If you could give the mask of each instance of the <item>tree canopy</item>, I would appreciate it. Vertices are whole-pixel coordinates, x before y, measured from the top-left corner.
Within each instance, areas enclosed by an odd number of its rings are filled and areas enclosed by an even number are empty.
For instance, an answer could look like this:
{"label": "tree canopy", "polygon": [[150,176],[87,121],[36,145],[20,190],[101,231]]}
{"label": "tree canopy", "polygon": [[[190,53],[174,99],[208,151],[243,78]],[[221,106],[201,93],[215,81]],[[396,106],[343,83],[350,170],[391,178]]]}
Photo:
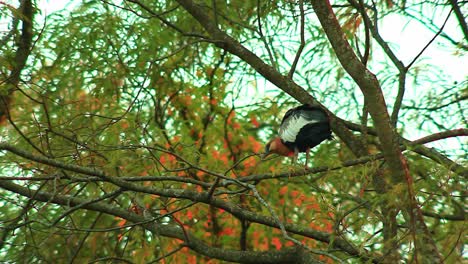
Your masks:
{"label": "tree canopy", "polygon": [[[467,183],[467,117],[468,82],[466,69],[448,69],[441,59],[427,56],[429,50],[454,60],[466,58],[468,47],[468,28],[463,12],[466,1],[372,1],[368,0],[222,1],[89,0],[70,3],[62,10],[48,14],[40,0],[0,1],[1,40],[0,45],[0,261],[24,263],[227,263],[460,263],[466,255],[463,246]],[[259,158],[267,141],[276,134],[284,112],[300,104],[318,105],[328,112],[335,139],[314,148],[309,168],[281,157]],[[416,38],[392,42],[385,30],[399,22]],[[409,56],[400,51],[407,46],[417,47]],[[424,33],[428,39],[417,39]]]}

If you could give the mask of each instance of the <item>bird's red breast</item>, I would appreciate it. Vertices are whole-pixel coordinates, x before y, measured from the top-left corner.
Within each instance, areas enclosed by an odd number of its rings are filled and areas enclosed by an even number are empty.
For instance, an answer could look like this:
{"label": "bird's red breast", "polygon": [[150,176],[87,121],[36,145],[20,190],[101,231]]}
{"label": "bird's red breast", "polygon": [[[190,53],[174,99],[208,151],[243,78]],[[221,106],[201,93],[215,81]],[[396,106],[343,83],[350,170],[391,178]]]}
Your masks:
{"label": "bird's red breast", "polygon": [[270,143],[270,147],[269,151],[283,156],[287,156],[289,157],[294,155],[294,151],[290,149],[284,144],[283,143],[279,137],[275,137]]}

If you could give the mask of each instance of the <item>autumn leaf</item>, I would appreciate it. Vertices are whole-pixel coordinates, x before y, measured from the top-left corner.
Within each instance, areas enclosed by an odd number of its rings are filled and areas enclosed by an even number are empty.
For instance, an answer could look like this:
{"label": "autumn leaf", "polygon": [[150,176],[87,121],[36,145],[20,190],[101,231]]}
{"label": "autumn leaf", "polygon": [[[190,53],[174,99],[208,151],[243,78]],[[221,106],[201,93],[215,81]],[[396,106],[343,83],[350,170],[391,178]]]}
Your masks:
{"label": "autumn leaf", "polygon": [[191,210],[187,210],[186,215],[189,220],[192,220],[193,218],[193,214]]}
{"label": "autumn leaf", "polygon": [[251,116],[250,117],[250,121],[256,129],[257,128],[260,126],[258,121],[256,117],[253,115]]}
{"label": "autumn leaf", "polygon": [[288,192],[288,186],[286,185],[284,186],[283,186],[279,189],[279,193],[282,197],[283,196]]}
{"label": "autumn leaf", "polygon": [[273,242],[271,243],[275,246],[276,250],[280,250],[282,246],[280,239],[276,237],[273,237],[271,242]]}

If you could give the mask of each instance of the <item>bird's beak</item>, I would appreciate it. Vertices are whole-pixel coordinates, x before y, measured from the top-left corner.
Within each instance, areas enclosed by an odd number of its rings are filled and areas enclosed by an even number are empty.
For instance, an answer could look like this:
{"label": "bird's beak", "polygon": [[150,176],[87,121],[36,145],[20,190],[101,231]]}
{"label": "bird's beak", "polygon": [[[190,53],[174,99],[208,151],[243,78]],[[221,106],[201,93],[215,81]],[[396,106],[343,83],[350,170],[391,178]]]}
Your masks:
{"label": "bird's beak", "polygon": [[260,156],[261,160],[264,160],[267,156],[271,154],[272,153],[266,152],[265,153],[261,153]]}

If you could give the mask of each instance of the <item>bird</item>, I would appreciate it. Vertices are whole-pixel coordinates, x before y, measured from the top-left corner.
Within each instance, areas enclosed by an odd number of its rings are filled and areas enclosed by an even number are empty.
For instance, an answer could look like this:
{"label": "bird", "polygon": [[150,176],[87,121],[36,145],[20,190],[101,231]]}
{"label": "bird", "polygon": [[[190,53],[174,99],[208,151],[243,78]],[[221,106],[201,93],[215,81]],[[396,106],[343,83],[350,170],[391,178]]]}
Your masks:
{"label": "bird", "polygon": [[293,157],[293,164],[295,164],[297,159],[298,153],[302,152],[306,152],[306,160],[305,167],[307,168],[310,150],[324,141],[333,139],[330,128],[330,123],[328,115],[321,107],[304,103],[303,105],[290,109],[286,112],[283,118],[278,131],[278,136],[270,140],[265,147],[265,152],[261,155],[262,159],[266,158],[270,154],[275,153],[284,156]]}

